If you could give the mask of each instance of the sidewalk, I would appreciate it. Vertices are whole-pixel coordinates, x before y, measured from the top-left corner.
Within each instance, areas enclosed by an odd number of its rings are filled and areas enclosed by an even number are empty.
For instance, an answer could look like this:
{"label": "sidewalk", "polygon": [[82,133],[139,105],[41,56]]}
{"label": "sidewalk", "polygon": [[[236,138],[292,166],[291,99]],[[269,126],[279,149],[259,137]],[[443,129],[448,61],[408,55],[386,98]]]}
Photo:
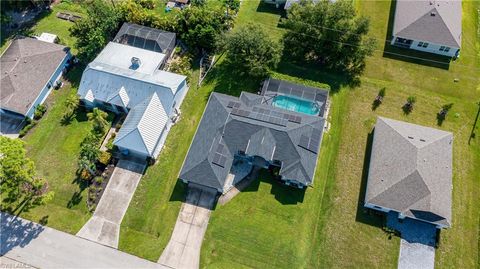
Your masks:
{"label": "sidewalk", "polygon": [[163,266],[117,250],[113,248],[107,247],[85,239],[69,234],[35,223],[0,212],[0,256],[4,256],[8,259],[27,264],[33,267],[45,269],[50,268],[168,268]]}

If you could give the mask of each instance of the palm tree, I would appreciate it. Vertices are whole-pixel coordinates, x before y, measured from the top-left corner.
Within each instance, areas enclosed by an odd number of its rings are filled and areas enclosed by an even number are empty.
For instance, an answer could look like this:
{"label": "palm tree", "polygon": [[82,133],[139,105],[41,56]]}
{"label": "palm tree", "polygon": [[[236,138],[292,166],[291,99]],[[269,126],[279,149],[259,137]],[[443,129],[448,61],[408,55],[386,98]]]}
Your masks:
{"label": "palm tree", "polygon": [[70,121],[74,115],[77,108],[79,104],[79,98],[77,95],[73,95],[68,97],[65,103],[66,109],[63,115],[63,120],[66,122],[70,122]]}
{"label": "palm tree", "polygon": [[107,125],[108,125],[108,121],[106,119],[108,115],[107,113],[97,108],[94,108],[93,111],[87,114],[88,119],[93,122],[94,128],[96,130],[103,133],[104,132]]}
{"label": "palm tree", "polygon": [[67,109],[73,111],[78,107],[79,103],[79,97],[76,95],[71,95],[73,96],[69,96],[66,101],[66,105],[65,103]]}

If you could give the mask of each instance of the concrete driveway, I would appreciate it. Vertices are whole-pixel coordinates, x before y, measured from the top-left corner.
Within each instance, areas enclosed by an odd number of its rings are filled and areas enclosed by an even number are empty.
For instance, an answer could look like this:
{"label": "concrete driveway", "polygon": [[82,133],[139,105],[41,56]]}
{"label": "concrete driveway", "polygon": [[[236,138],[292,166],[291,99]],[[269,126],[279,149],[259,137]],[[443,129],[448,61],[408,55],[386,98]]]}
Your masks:
{"label": "concrete driveway", "polygon": [[398,262],[398,269],[434,269],[435,253],[436,229],[434,225],[410,218],[406,218],[400,222],[396,213],[389,213],[387,220],[387,225],[392,228],[400,232],[401,236],[400,250]]}
{"label": "concrete driveway", "polygon": [[185,268],[194,269],[199,268],[200,252],[203,238],[207,228],[211,210],[214,206],[217,193],[214,191],[199,187],[193,187],[189,184],[186,200],[182,205],[175,227],[170,240],[167,246],[163,252],[158,262],[163,265],[173,268]]}
{"label": "concrete driveway", "polygon": [[2,268],[29,268],[28,266],[45,269],[54,268],[155,268],[167,268],[157,263],[154,263],[100,244],[35,223],[0,212],[0,256],[3,256],[1,260]]}
{"label": "concrete driveway", "polygon": [[146,165],[126,160],[120,160],[117,165],[97,207],[92,217],[81,229],[76,235],[114,248],[118,248],[120,225],[139,182]]}

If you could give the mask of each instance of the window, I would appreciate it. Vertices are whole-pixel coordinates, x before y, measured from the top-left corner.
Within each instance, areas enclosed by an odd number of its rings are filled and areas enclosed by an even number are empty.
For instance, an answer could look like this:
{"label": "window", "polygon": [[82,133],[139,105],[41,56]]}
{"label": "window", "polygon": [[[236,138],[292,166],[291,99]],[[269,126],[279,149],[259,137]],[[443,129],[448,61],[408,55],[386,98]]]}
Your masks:
{"label": "window", "polygon": [[423,45],[423,42],[419,42],[417,46],[420,47],[424,46]]}
{"label": "window", "polygon": [[446,50],[445,49],[445,46],[441,46],[439,50],[442,51]]}
{"label": "window", "polygon": [[446,47],[444,51],[445,52],[449,52],[450,48],[451,47]]}
{"label": "window", "polygon": [[426,42],[422,44],[424,45],[421,47],[426,48],[427,48],[429,44],[429,43]]}

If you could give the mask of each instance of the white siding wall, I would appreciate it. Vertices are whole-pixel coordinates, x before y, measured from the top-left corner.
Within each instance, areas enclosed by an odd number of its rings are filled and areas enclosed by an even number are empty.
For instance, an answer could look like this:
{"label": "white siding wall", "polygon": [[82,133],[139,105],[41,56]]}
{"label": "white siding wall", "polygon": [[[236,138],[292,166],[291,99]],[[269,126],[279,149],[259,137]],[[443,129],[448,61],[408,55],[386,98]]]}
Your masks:
{"label": "white siding wall", "polygon": [[[455,47],[450,47],[450,49],[448,52],[442,51],[440,51],[440,47],[445,45],[441,45],[428,42],[426,43],[429,43],[427,47],[426,48],[418,46],[419,42],[426,42],[418,40],[414,40],[411,45],[410,48],[411,49],[437,54],[452,57],[454,57],[456,53],[459,48]],[[396,37],[394,36],[392,39],[391,44],[393,45],[395,42]]]}
{"label": "white siding wall", "polygon": [[[175,102],[174,108],[175,108],[179,109],[188,91],[188,85],[186,84],[186,80],[178,87],[180,88],[176,93],[174,99],[174,104]],[[174,111],[172,108],[172,112]],[[173,103],[172,104],[173,106]]]}
{"label": "white siding wall", "polygon": [[25,116],[30,117],[28,118],[33,118],[35,110],[37,106],[44,103],[54,86],[56,81],[61,77],[64,69],[65,69],[67,62],[71,57],[71,55],[69,51],[68,53],[61,63],[60,63],[55,72],[50,78],[50,79],[46,84],[35,101],[27,112]]}

